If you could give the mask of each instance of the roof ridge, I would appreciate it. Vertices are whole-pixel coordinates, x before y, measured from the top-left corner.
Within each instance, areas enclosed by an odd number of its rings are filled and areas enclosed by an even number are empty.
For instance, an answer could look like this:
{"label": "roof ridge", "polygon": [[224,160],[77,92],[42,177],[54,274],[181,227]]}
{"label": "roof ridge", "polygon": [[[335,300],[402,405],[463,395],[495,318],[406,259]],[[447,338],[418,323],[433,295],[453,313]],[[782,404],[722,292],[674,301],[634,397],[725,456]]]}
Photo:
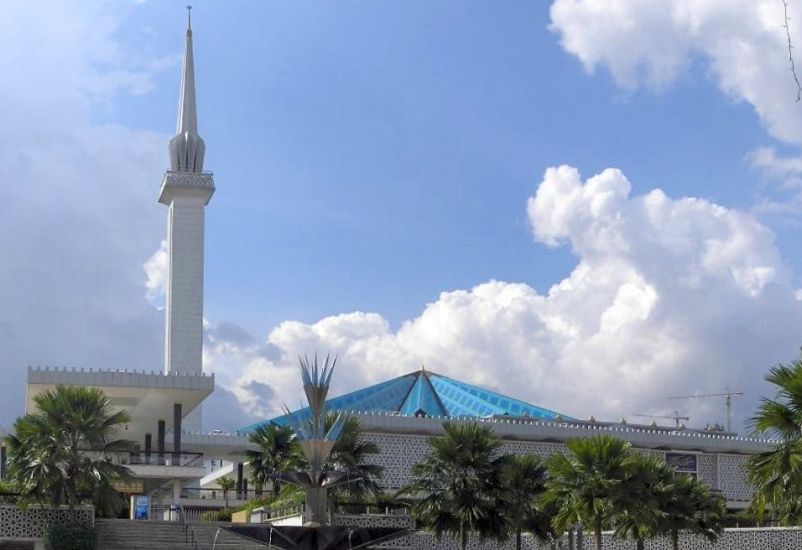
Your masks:
{"label": "roof ridge", "polygon": [[436,399],[438,404],[447,416],[449,413],[449,409],[442,400],[438,392],[432,383],[429,377],[429,374],[433,374],[436,376],[440,376],[435,373],[431,373],[424,371],[422,371],[425,381],[428,385]]}

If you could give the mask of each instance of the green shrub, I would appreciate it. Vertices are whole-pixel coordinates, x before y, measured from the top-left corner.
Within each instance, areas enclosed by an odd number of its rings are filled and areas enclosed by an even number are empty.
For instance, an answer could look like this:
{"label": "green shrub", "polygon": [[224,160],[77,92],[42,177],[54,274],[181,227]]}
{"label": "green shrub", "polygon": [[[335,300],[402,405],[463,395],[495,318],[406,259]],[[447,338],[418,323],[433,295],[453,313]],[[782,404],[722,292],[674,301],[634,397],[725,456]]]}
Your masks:
{"label": "green shrub", "polygon": [[96,550],[97,546],[95,529],[92,526],[80,524],[54,524],[49,526],[46,531],[44,540],[46,550]]}
{"label": "green shrub", "polygon": [[280,510],[301,505],[305,503],[305,492],[297,486],[286,484],[282,488],[278,497],[274,499],[269,506],[269,510]]}
{"label": "green shrub", "polygon": [[201,521],[219,521],[223,522],[228,521],[230,522],[232,517],[233,509],[227,508],[228,509],[212,510],[201,513],[200,517]]}

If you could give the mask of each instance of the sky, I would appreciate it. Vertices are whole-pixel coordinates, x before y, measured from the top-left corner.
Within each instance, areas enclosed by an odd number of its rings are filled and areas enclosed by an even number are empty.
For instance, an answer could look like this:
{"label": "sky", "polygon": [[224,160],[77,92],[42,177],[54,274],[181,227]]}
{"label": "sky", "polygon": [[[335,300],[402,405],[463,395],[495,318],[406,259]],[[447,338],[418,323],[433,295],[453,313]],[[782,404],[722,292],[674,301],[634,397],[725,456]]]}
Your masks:
{"label": "sky", "polygon": [[[782,2],[775,0],[578,0],[483,2],[430,1],[262,2],[200,0],[192,9],[200,132],[207,145],[205,168],[214,171],[217,190],[207,210],[204,370],[215,373],[218,390],[204,409],[205,428],[234,429],[299,403],[298,355],[331,352],[339,357],[333,392],[343,392],[421,368],[463,379],[575,417],[615,419],[680,410],[695,427],[724,421],[723,399],[669,400],[672,395],[744,390],[735,403],[736,427],[743,429],[758,400],[772,390],[761,382],[768,367],[797,359],[802,341],[802,108],[790,70]],[[0,272],[0,425],[22,414],[27,365],[155,370],[162,369],[165,208],[156,201],[175,121],[186,12],[183,2],[100,0],[37,3],[9,0],[0,23]],[[802,44],[802,2],[791,1],[791,38]]]}

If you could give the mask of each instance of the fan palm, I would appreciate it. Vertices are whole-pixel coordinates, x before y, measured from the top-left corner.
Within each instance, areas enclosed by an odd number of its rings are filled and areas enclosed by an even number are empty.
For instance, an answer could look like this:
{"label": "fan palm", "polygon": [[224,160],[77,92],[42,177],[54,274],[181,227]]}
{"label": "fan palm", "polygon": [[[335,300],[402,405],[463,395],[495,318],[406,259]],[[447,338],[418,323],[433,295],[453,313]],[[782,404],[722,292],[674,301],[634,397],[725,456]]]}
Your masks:
{"label": "fan palm", "polygon": [[415,497],[412,509],[416,520],[427,529],[433,530],[439,540],[445,532],[455,535],[462,549],[466,548],[470,532],[475,531],[482,539],[488,536],[504,538],[507,531],[507,526],[498,506],[500,460],[497,455],[502,443],[490,427],[472,423],[461,425],[445,422],[443,426],[444,436],[429,439],[431,450],[424,460],[412,468],[413,481],[401,493]]}
{"label": "fan palm", "polygon": [[628,476],[628,469],[632,459],[629,443],[606,435],[565,441],[569,454],[558,453],[548,460],[549,479],[544,502],[555,506],[554,527],[561,532],[576,524],[591,528],[594,532],[597,550],[602,550],[602,527],[613,518],[624,496],[625,490],[623,486]]}
{"label": "fan palm", "polygon": [[252,477],[256,484],[261,487],[271,480],[275,496],[280,492],[280,482],[272,477],[276,473],[286,471],[297,465],[301,451],[295,439],[295,434],[290,426],[280,426],[270,423],[257,427],[249,436],[249,441],[257,446],[257,450],[250,450],[246,451]]}
{"label": "fan palm", "polygon": [[670,536],[673,550],[678,550],[678,536],[680,531],[686,531],[690,533],[702,535],[712,542],[716,541],[723,530],[723,519],[726,514],[726,508],[723,500],[720,496],[712,494],[706,485],[694,478],[687,475],[670,472],[671,480],[663,485],[662,490],[658,492],[659,503],[662,514],[659,524],[659,529]]}
{"label": "fan palm", "polygon": [[756,431],[779,441],[773,450],[751,456],[747,462],[748,482],[757,489],[752,506],[760,520],[767,507],[771,509],[777,520],[786,525],[797,525],[802,517],[802,359],[798,359],[790,365],[778,365],[770,370],[764,379],[777,387],[774,399],[763,398],[752,422]]}
{"label": "fan palm", "polygon": [[95,502],[101,514],[114,515],[124,506],[124,501],[112,485],[116,482],[130,479],[129,469],[119,463],[120,455],[136,450],[132,441],[116,439],[119,429],[130,420],[125,411],[113,412],[109,399],[99,389],[71,386],[58,386],[34,397],[35,411],[17,419],[7,440],[10,462],[9,477],[26,500],[51,503],[55,505],[66,504],[72,509],[78,504],[88,501]]}
{"label": "fan palm", "polygon": [[[366,493],[376,496],[381,492],[378,480],[383,476],[383,468],[370,460],[372,455],[378,455],[380,451],[375,442],[365,440],[362,436],[361,423],[357,417],[349,416],[345,421],[340,434],[325,464],[324,469],[347,473],[351,479],[358,480],[353,483],[342,485],[334,490],[334,496],[349,496],[359,499],[363,498]],[[326,431],[330,430],[339,415],[331,413],[326,416]]]}
{"label": "fan palm", "polygon": [[229,504],[228,497],[230,491],[234,490],[238,482],[234,478],[222,477],[217,480],[218,485],[222,491],[224,500],[224,505],[227,509]]}
{"label": "fan palm", "polygon": [[627,477],[624,483],[621,497],[617,505],[617,510],[614,521],[615,536],[625,538],[630,537],[636,540],[637,550],[644,550],[645,540],[655,535],[658,531],[659,522],[662,516],[658,495],[663,491],[666,481],[671,479],[673,471],[664,461],[655,457],[647,457],[639,455],[634,455],[630,463]]}
{"label": "fan palm", "polygon": [[546,468],[541,459],[535,455],[515,455],[506,457],[501,466],[500,476],[502,512],[508,523],[509,529],[513,532],[515,540],[515,546],[517,550],[522,549],[522,532],[531,532],[537,539],[548,540],[554,535],[549,512],[538,502],[546,489]]}

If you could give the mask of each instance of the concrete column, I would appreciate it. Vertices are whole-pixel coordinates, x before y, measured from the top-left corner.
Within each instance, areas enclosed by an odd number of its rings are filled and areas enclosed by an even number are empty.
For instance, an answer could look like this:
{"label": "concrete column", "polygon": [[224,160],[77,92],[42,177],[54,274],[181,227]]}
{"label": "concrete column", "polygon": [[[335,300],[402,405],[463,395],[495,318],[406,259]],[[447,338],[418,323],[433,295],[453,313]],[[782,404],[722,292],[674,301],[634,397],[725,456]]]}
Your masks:
{"label": "concrete column", "polygon": [[305,523],[317,523],[323,525],[327,525],[327,513],[328,509],[327,492],[326,488],[315,487],[305,488],[306,500]]}
{"label": "concrete column", "polygon": [[152,441],[152,436],[150,433],[146,433],[145,436],[144,452],[145,454],[145,463],[149,465],[151,461]]}
{"label": "concrete column", "polygon": [[178,505],[180,501],[181,483],[180,479],[173,479],[173,504]]}
{"label": "concrete column", "polygon": [[160,464],[163,464],[164,460],[165,446],[165,420],[158,420],[157,445],[157,449],[159,461]]}
{"label": "concrete column", "polygon": [[236,493],[238,498],[242,498],[243,493],[244,479],[244,463],[237,463],[237,474]]}
{"label": "concrete column", "polygon": [[181,443],[182,417],[182,403],[174,403],[173,420],[173,463],[176,465],[180,464]]}

